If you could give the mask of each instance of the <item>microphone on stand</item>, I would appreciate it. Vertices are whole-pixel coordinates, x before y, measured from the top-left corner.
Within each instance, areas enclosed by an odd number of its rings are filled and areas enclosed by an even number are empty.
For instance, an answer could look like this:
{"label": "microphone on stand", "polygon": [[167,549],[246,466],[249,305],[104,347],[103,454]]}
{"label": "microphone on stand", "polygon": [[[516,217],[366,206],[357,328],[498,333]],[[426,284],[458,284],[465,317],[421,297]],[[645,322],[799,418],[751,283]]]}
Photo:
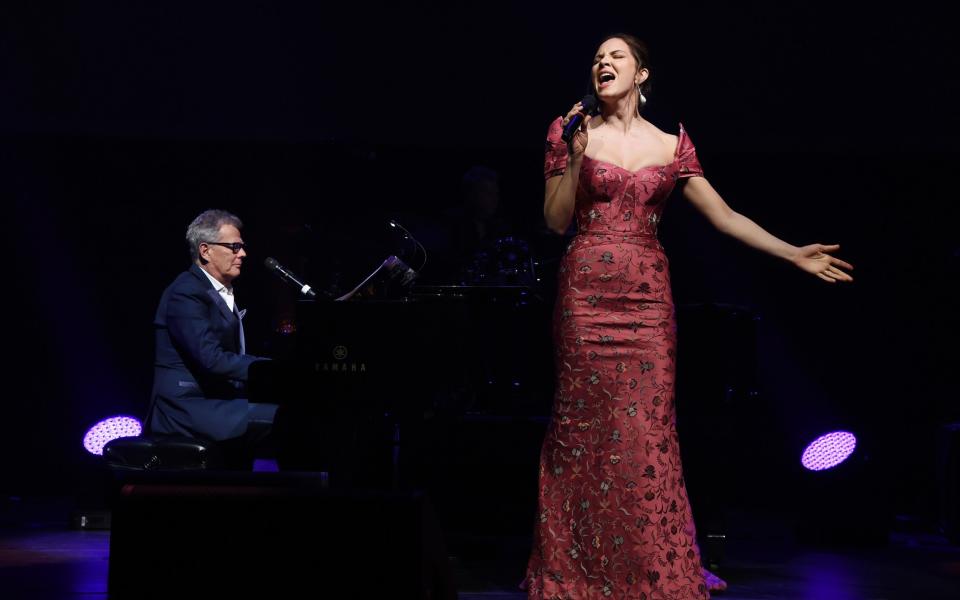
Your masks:
{"label": "microphone on stand", "polygon": [[420,266],[415,270],[418,272],[423,269],[427,261],[427,253],[423,245],[404,227],[394,220],[389,220],[388,223],[391,227],[399,229],[403,231],[406,237],[413,241],[423,254],[423,260]]}
{"label": "microphone on stand", "polygon": [[307,284],[303,282],[292,273],[284,267],[275,259],[271,257],[267,257],[264,262],[266,267],[281,278],[293,284],[299,289],[301,294],[308,298],[312,299],[316,297],[315,291]]}

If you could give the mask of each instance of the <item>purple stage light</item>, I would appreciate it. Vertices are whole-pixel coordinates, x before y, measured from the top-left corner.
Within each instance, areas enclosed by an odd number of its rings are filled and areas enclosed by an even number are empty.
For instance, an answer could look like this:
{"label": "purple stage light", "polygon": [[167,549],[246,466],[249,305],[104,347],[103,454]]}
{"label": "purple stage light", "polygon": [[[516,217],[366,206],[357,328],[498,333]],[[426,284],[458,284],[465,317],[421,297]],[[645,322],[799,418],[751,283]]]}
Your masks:
{"label": "purple stage light", "polygon": [[91,427],[86,433],[83,440],[83,444],[87,451],[96,455],[102,455],[104,446],[111,440],[122,437],[138,437],[142,432],[141,422],[136,418],[127,416],[114,416],[100,421]]}
{"label": "purple stage light", "polygon": [[820,436],[808,445],[802,454],[801,461],[802,465],[809,470],[820,471],[832,468],[844,461],[852,454],[856,447],[857,439],[852,433],[845,431],[835,431]]}

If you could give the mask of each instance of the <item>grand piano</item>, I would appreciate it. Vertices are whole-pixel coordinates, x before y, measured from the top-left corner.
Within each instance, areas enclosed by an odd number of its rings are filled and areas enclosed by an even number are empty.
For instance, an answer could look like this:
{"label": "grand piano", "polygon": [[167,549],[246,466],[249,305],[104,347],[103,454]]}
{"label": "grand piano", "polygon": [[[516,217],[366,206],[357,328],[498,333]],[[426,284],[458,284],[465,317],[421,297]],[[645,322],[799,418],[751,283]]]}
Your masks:
{"label": "grand piano", "polygon": [[[464,419],[532,419],[542,424],[550,410],[553,370],[550,331],[550,304],[535,288],[523,285],[414,285],[402,263],[392,256],[356,288],[336,299],[297,302],[294,319],[280,329],[276,360],[255,363],[250,370],[249,392],[251,400],[280,402],[277,428],[282,440],[281,459],[284,468],[330,471],[333,482],[376,487],[418,486],[423,454],[434,451],[440,430]],[[532,449],[540,442],[535,431],[529,444]]]}

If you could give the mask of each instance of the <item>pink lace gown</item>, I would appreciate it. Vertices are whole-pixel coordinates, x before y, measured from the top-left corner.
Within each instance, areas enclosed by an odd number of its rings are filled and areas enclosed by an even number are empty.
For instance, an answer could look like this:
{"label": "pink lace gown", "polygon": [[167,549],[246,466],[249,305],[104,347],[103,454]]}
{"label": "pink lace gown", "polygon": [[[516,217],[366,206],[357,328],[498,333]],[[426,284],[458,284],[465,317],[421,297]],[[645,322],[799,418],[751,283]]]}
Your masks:
{"label": "pink lace gown", "polygon": [[[551,420],[540,458],[538,519],[527,574],[530,599],[595,599],[687,600],[708,598],[680,461],[674,406],[676,339],[674,313],[667,259],[656,235],[665,202],[680,178],[703,176],[694,147],[681,124],[676,155],[670,164],[632,171],[587,157],[583,158],[575,209],[578,231],[560,265],[558,297],[553,322],[558,381]],[[562,175],[568,161],[559,118],[551,125],[547,139],[545,177]]]}

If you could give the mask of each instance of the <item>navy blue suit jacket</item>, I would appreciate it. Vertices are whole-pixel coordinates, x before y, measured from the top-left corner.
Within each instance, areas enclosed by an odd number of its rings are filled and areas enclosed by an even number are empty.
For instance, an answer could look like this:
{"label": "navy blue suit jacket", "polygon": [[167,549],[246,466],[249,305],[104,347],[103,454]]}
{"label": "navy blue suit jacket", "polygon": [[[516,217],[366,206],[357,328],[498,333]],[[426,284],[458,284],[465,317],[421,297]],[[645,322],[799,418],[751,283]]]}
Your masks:
{"label": "navy blue suit jacket", "polygon": [[228,306],[199,267],[195,263],[189,270],[180,274],[162,294],[154,321],[155,335],[155,371],[148,430],[154,433],[199,436],[214,440],[223,440],[244,435],[247,425],[248,402],[244,397],[244,386],[250,364],[260,359],[241,353],[240,319]]}

